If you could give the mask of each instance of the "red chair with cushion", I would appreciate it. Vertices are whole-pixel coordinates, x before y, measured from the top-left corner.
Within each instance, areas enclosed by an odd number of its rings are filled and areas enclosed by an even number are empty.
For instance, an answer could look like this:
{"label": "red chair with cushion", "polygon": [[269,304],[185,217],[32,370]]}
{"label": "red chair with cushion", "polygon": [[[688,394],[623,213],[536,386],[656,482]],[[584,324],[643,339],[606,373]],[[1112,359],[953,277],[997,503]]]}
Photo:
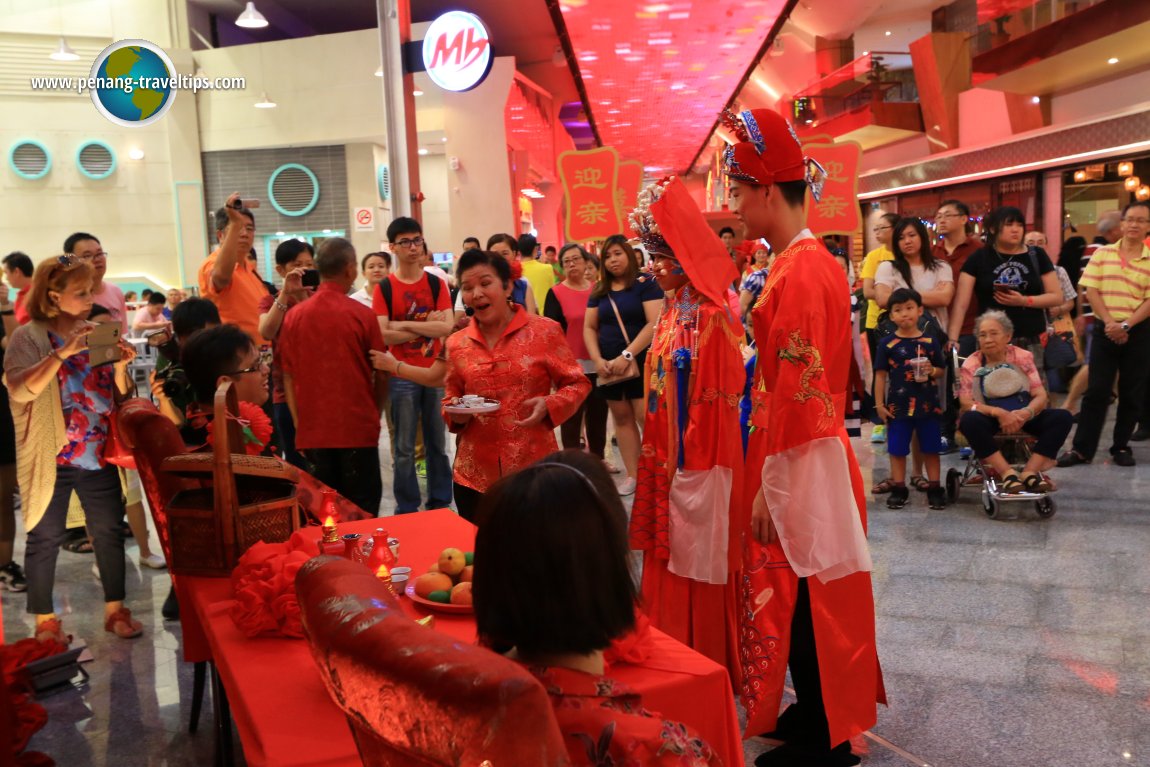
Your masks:
{"label": "red chair with cushion", "polygon": [[[142,486],[165,559],[171,563],[172,553],[165,503],[179,491],[200,486],[198,481],[181,478],[159,469],[164,458],[188,452],[177,427],[160,413],[151,400],[134,398],[121,403],[117,410],[119,436],[133,452]],[[196,731],[201,710],[206,678],[206,664],[211,658],[210,648],[194,610],[186,609],[181,612],[182,641],[184,660],[194,664],[194,686],[189,732]],[[181,589],[179,579],[172,575],[178,601],[185,606],[191,604]]]}
{"label": "red chair with cushion", "polygon": [[347,716],[364,766],[455,767],[462,764],[471,767],[557,767],[571,765],[548,696],[540,683],[521,666],[480,646],[466,645],[414,622],[399,606],[390,590],[360,564],[336,557],[316,557],[302,567],[296,581],[305,634],[331,696]]}

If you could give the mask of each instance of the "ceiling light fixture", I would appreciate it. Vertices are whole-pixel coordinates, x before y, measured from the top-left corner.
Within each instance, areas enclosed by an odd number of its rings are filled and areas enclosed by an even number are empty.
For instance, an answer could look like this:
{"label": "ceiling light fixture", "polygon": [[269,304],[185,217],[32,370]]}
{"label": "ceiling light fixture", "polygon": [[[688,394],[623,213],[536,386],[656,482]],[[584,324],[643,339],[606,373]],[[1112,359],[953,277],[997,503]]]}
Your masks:
{"label": "ceiling light fixture", "polygon": [[1129,161],[1123,161],[1118,164],[1117,170],[1119,177],[1127,177],[1132,175],[1133,171],[1133,163]]}
{"label": "ceiling light fixture", "polygon": [[1030,101],[1034,104],[1040,104],[1041,102],[1041,97],[1039,96],[1034,96]]}
{"label": "ceiling light fixture", "polygon": [[1107,62],[1109,65],[1113,65],[1119,63],[1119,59],[1115,57],[1110,57]]}
{"label": "ceiling light fixture", "polygon": [[132,147],[128,153],[129,158],[133,160],[140,160],[144,158],[145,154],[143,150],[137,147]]}
{"label": "ceiling light fixture", "polygon": [[269,99],[265,91],[261,93],[261,99],[254,104],[255,108],[266,109],[277,108],[277,103]]}
{"label": "ceiling light fixture", "polygon": [[414,91],[413,89],[413,96],[418,97],[424,95],[423,91],[419,89],[415,89]]}
{"label": "ceiling light fixture", "polygon": [[269,26],[269,22],[255,7],[254,3],[249,0],[246,4],[244,11],[237,17],[235,24],[240,27],[253,29],[262,28]]}
{"label": "ceiling light fixture", "polygon": [[1141,184],[1141,179],[1137,176],[1128,176],[1124,182],[1124,188],[1128,191],[1136,191]]}
{"label": "ceiling light fixture", "polygon": [[1140,201],[1145,201],[1150,199],[1150,186],[1142,185],[1136,192],[1136,199]]}
{"label": "ceiling light fixture", "polygon": [[373,74],[377,77],[383,77],[383,69],[381,65]]}
{"label": "ceiling light fixture", "polygon": [[892,33],[890,30],[886,30],[885,32],[885,36],[888,37],[892,35]]}
{"label": "ceiling light fixture", "polygon": [[1079,170],[1075,172],[1073,177],[1075,182],[1079,182],[1080,183],[1086,181],[1087,177],[1087,174],[1085,170]]}
{"label": "ceiling light fixture", "polygon": [[428,155],[429,154],[429,150],[425,148],[421,148],[419,149],[418,150],[418,154],[422,156],[424,155]]}
{"label": "ceiling light fixture", "polygon": [[60,37],[58,48],[49,55],[49,58],[55,61],[75,61],[79,59],[79,55],[69,46],[64,36]]}

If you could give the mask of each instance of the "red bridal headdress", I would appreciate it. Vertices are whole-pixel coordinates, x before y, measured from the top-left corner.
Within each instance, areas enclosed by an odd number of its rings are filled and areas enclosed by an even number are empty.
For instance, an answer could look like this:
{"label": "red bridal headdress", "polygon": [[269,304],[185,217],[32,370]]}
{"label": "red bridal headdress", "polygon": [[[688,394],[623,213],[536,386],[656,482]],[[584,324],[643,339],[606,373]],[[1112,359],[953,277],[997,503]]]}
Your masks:
{"label": "red bridal headdress", "polygon": [[647,187],[639,194],[637,206],[630,216],[631,225],[649,252],[673,258],[680,264],[694,287],[720,307],[726,307],[726,290],[738,276],[738,270],[726,249],[704,217],[698,206],[681,180],[669,178]]}
{"label": "red bridal headdress", "polygon": [[730,178],[750,184],[768,186],[774,183],[804,180],[810,187],[816,201],[820,200],[827,172],[815,159],[804,156],[800,142],[790,123],[772,109],[745,110],[737,115],[729,110],[722,113],[721,121],[734,135],[738,143],[727,147],[724,153],[724,172]]}

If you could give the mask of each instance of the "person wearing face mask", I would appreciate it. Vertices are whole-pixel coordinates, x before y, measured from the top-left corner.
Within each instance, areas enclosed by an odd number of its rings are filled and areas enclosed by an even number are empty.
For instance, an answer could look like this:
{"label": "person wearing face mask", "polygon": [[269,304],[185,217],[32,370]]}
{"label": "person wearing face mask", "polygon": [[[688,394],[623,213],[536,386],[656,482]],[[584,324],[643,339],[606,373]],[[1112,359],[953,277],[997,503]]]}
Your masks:
{"label": "person wearing face mask", "polygon": [[135,355],[132,346],[120,340],[120,359],[109,365],[92,366],[87,347],[95,270],[88,261],[69,254],[43,261],[36,270],[27,302],[32,321],[15,331],[6,350],[4,382],[8,389],[17,438],[17,471],[27,538],[25,565],[28,588],[28,612],[36,616],[36,639],[70,642],[52,605],[56,557],[65,537],[66,515],[73,490],[83,504],[104,591],[106,630],[126,639],[141,635],[142,626],[124,605],[125,577],[124,542],[120,524],[125,512],[118,470],[103,459],[115,403],[127,398],[134,388],[126,368]]}
{"label": "person wearing face mask", "polygon": [[1042,248],[1028,248],[1024,242],[1025,217],[1021,210],[1013,207],[1001,207],[991,212],[985,219],[987,245],[969,257],[963,266],[957,282],[955,299],[951,308],[947,335],[952,342],[959,338],[964,318],[972,300],[976,301],[980,314],[992,309],[1003,310],[1014,324],[1014,344],[1033,353],[1038,371],[1044,375],[1043,348],[1040,338],[1046,331],[1046,310],[1061,305],[1064,300],[1054,265]]}
{"label": "person wearing face mask", "polygon": [[743,460],[738,406],[746,379],[741,350],[743,327],[728,305],[726,289],[737,276],[737,268],[678,178],[663,186],[656,184],[642,191],[630,221],[653,259],[655,280],[666,295],[646,363],[646,422],[630,527],[631,548],[645,553],[641,587],[645,609],[653,625],[725,667],[734,681],[739,678],[737,610],[743,539],[749,525],[740,496]]}
{"label": "person wearing face mask", "polygon": [[513,286],[509,261],[492,252],[470,250],[459,260],[458,277],[465,305],[473,311],[473,322],[464,330],[448,337],[445,359],[437,359],[430,368],[418,370],[388,353],[371,353],[375,368],[426,386],[445,386],[444,406],[452,405],[463,395],[475,395],[500,402],[498,411],[474,415],[443,412],[449,429],[458,436],[453,476],[455,505],[463,518],[473,521],[482,494],[501,477],[509,475],[558,449],[553,430],[577,412],[592,387],[566,342],[562,329],[553,321],[530,313],[510,299]]}

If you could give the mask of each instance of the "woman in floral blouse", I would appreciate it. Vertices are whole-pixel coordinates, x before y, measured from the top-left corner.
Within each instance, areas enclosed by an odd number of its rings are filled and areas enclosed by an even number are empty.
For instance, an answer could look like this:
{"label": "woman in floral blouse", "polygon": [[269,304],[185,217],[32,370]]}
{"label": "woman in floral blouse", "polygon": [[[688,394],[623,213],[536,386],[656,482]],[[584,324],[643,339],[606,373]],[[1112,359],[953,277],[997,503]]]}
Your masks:
{"label": "woman in floral blouse", "polygon": [[476,619],[481,641],[523,664],[547,689],[571,761],[574,766],[647,765],[686,767],[721,764],[708,743],[681,723],[666,720],[644,708],[638,693],[605,674],[604,649],[635,627],[636,590],[630,574],[625,509],[603,464],[588,453],[571,450],[553,454],[494,485],[484,496],[478,508],[479,527],[475,548],[477,562],[473,587]]}
{"label": "woman in floral blouse", "polygon": [[139,637],[143,627],[123,604],[125,589],[124,543],[120,524],[125,512],[118,470],[103,459],[113,409],[133,388],[126,367],[135,354],[132,346],[121,340],[121,359],[110,365],[91,365],[88,349],[88,334],[94,326],[87,318],[94,304],[91,291],[94,274],[88,262],[69,255],[44,260],[36,269],[27,302],[32,321],[15,331],[6,353],[4,378],[16,427],[18,476],[27,538],[25,566],[28,583],[28,611],[36,616],[36,638],[69,642],[54,611],[53,592],[56,557],[64,539],[68,502],[74,490],[83,504],[104,591],[106,630],[123,638]]}
{"label": "woman in floral blouse", "polygon": [[454,498],[461,517],[474,522],[475,509],[483,493],[496,481],[557,449],[554,429],[577,412],[592,387],[567,344],[562,328],[554,321],[529,313],[511,300],[512,278],[509,262],[495,253],[473,250],[463,254],[456,269],[464,304],[473,311],[473,322],[447,339],[447,360],[437,360],[430,369],[416,370],[386,353],[372,352],[375,368],[426,385],[436,385],[445,374],[445,406],[468,394],[500,401],[499,411],[476,415],[444,414],[449,430],[459,435],[454,468]]}

